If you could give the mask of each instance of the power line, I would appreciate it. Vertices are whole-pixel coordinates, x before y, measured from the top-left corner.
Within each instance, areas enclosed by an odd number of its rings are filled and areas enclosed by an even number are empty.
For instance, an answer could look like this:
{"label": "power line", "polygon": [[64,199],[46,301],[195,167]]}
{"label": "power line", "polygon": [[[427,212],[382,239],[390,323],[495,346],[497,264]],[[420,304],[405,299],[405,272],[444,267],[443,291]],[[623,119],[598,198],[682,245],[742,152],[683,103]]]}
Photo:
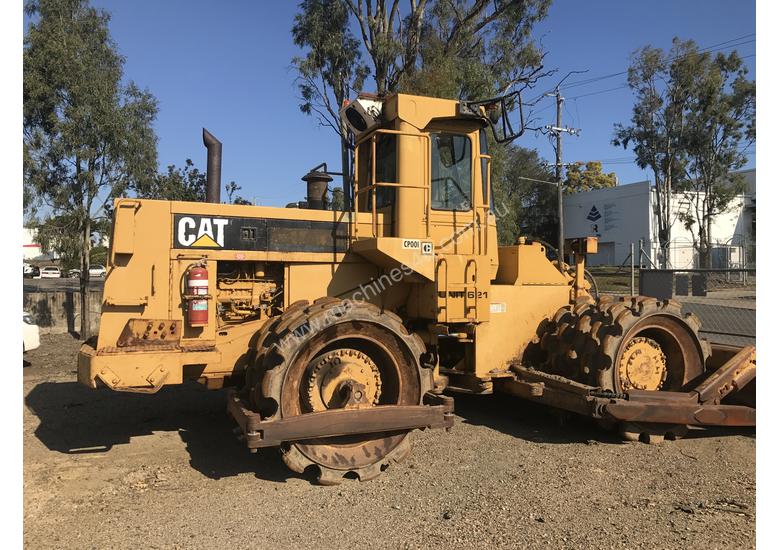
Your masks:
{"label": "power line", "polygon": [[[751,33],[746,35],[712,45],[705,48],[697,49],[697,53],[703,53],[717,51],[722,49],[726,49],[754,42],[757,41],[754,39],[734,44],[730,44],[755,35],[755,33]],[[628,69],[623,71],[591,78],[562,85],[561,88],[564,89],[590,84],[603,80],[623,75],[628,73]],[[753,57],[751,56],[742,56],[745,57]]]}
{"label": "power line", "polygon": [[[592,92],[569,97],[568,99],[574,100],[579,98],[586,97],[619,90],[624,89],[629,87],[628,83],[623,85],[603,90],[596,91]],[[748,55],[742,55],[741,58],[743,59],[753,57],[755,57],[755,54],[750,54]],[[544,109],[549,108],[548,106]]]}
{"label": "power line", "polygon": [[597,91],[570,97],[567,99],[572,99],[572,100],[584,97],[601,94],[626,88],[628,87],[628,84],[623,84],[623,85],[608,89],[602,90]]}
{"label": "power line", "polygon": [[540,183],[544,183],[553,185],[557,185],[557,182],[555,181],[542,180],[531,178],[519,176],[516,177],[519,179],[534,182]]}

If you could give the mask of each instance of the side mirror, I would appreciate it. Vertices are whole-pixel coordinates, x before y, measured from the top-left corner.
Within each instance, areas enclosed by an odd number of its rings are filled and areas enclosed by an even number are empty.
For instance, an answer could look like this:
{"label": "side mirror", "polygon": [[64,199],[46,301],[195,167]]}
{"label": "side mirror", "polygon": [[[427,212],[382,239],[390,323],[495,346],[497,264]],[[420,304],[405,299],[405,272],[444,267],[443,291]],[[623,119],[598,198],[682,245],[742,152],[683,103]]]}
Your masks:
{"label": "side mirror", "polygon": [[[459,103],[458,113],[462,115],[475,116],[485,119],[491,126],[494,137],[498,143],[504,143],[512,141],[524,133],[524,118],[522,106],[522,100],[519,90],[505,95],[485,100],[463,102]],[[519,112],[519,126],[516,131],[512,123],[510,115],[516,108]],[[485,116],[480,112],[480,107],[484,108]]]}

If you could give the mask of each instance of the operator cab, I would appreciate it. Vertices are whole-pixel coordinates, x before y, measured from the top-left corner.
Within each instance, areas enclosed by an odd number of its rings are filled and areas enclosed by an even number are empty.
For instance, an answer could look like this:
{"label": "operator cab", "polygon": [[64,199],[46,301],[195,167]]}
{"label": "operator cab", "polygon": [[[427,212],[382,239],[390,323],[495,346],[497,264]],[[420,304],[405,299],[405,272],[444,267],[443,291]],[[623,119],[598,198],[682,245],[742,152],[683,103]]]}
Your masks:
{"label": "operator cab", "polygon": [[489,170],[490,159],[486,129],[490,122],[482,108],[465,109],[459,101],[395,94],[382,99],[362,94],[342,109],[342,119],[355,136],[353,193],[355,197],[353,208],[356,212],[369,212],[375,217],[376,237],[432,237],[432,226],[444,224],[452,234],[452,227],[461,228],[471,223],[486,224],[491,202]]}

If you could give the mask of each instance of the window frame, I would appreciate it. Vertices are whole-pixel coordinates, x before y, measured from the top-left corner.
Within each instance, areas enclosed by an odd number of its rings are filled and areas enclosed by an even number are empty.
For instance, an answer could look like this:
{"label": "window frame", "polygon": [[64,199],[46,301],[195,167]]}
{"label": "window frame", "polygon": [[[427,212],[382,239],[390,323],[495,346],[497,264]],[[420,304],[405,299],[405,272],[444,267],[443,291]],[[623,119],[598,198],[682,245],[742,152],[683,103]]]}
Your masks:
{"label": "window frame", "polygon": [[[376,180],[376,184],[392,184],[392,186],[382,186],[365,192],[365,209],[360,201],[355,201],[359,212],[372,212],[373,193],[377,194],[376,206],[377,210],[388,208],[394,208],[397,201],[396,187],[400,184],[398,173],[398,135],[394,133],[377,131],[370,139],[363,141],[356,146],[356,157],[363,156],[364,160],[358,162],[358,169],[355,173],[357,189],[361,189],[372,185],[372,180]],[[387,139],[387,143],[392,143],[393,157],[393,164],[390,170],[384,169],[387,164],[383,163],[383,169],[379,169],[379,148],[385,146],[379,142]],[[381,171],[391,171],[393,178],[386,181],[379,176]],[[358,173],[365,170],[364,174]],[[361,184],[363,177],[365,181]]]}
{"label": "window frame", "polygon": [[[474,144],[470,133],[459,132],[448,130],[437,130],[429,132],[430,142],[430,147],[429,151],[430,155],[430,207],[432,211],[443,212],[469,212],[474,209],[475,201],[474,193],[475,189],[474,154]],[[438,138],[442,134],[461,137],[465,139],[468,144],[468,154],[463,157],[468,159],[469,176],[468,187],[468,205],[463,208],[438,208],[434,206],[434,180],[433,176],[434,170],[434,164],[433,149],[436,145]]]}

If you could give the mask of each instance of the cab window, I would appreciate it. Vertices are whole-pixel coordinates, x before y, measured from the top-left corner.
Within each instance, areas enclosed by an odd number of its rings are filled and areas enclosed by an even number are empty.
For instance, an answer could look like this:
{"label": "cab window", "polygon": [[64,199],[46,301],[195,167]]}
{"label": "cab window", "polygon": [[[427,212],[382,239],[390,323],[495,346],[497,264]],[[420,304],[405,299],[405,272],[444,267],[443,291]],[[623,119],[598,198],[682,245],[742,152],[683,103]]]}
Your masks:
{"label": "cab window", "polygon": [[[389,134],[379,134],[376,138],[376,167],[375,182],[380,183],[398,183],[397,170],[397,140],[395,135]],[[359,171],[358,178],[360,188],[370,185],[373,166],[373,161],[371,153],[371,141],[369,140],[359,145],[358,149],[359,165]],[[395,201],[395,188],[389,187],[380,187],[377,191],[377,209],[392,205]],[[362,199],[359,203],[361,212],[371,210],[373,191],[362,195]]]}
{"label": "cab window", "polygon": [[446,133],[431,133],[431,208],[435,210],[444,210],[467,211],[472,208],[472,155],[470,139],[465,135]]}

